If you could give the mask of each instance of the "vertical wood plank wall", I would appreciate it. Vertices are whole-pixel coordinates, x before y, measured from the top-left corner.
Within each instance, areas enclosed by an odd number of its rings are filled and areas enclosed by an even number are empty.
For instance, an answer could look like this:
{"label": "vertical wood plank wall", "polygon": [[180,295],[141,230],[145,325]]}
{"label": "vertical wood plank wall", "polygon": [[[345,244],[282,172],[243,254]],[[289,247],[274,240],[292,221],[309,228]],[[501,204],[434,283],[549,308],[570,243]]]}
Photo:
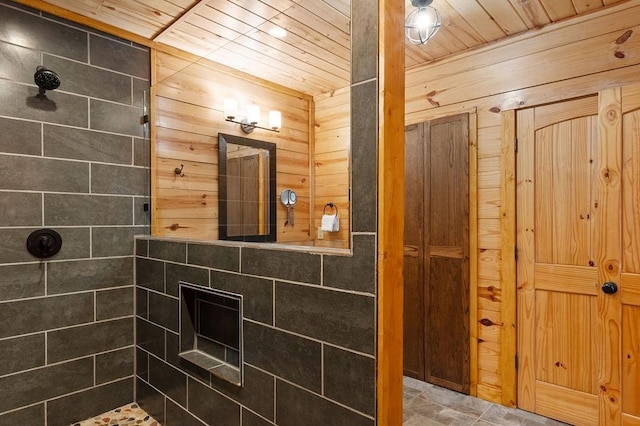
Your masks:
{"label": "vertical wood plank wall", "polygon": [[[512,125],[511,121],[501,119],[501,112],[528,106],[537,105],[593,94],[600,90],[640,81],[640,1],[632,0],[596,13],[545,27],[539,30],[444,60],[434,64],[409,69],[406,78],[406,125],[413,124],[439,117],[477,110],[478,249],[477,327],[477,354],[477,361],[477,395],[482,398],[507,405],[515,405],[515,286],[514,237],[504,233],[513,228],[515,202],[506,202],[505,197],[515,197],[513,179],[503,175],[504,170],[510,170],[514,160],[503,154],[514,151],[514,141],[505,141],[509,146],[502,146],[503,134],[512,133],[512,129],[503,129],[503,124]],[[633,37],[621,37],[630,29]]]}
{"label": "vertical wood plank wall", "polygon": [[[350,174],[349,170],[350,160],[350,87],[338,90],[314,97],[315,111],[314,123],[315,133],[315,139],[313,156],[315,199],[312,221],[312,239],[317,238],[317,229],[320,225],[324,206],[332,201],[339,208],[340,228],[339,232],[325,232],[322,240],[317,240],[315,245],[348,248],[350,235],[350,205],[349,200]],[[332,209],[327,208],[327,214],[332,214]]]}
{"label": "vertical wood plank wall", "polygon": [[[205,60],[196,62],[161,52],[157,52],[154,87],[156,136],[154,158],[156,165],[154,177],[154,235],[159,236],[213,240],[218,239],[218,211],[217,206],[218,184],[218,132],[246,137],[239,125],[223,121],[223,103],[225,98],[236,98],[241,112],[252,101],[260,106],[262,117],[266,123],[268,110],[276,109],[282,111],[283,127],[280,133],[257,129],[247,137],[277,144],[277,195],[284,189],[294,189],[299,199],[295,208],[295,227],[285,226],[287,210],[277,201],[277,241],[282,242],[308,242],[310,238],[310,195],[311,177],[309,165],[310,151],[309,115],[312,99],[306,95],[249,77],[244,78],[236,72],[225,71],[224,67]],[[184,176],[177,176],[173,170],[182,166]]]}

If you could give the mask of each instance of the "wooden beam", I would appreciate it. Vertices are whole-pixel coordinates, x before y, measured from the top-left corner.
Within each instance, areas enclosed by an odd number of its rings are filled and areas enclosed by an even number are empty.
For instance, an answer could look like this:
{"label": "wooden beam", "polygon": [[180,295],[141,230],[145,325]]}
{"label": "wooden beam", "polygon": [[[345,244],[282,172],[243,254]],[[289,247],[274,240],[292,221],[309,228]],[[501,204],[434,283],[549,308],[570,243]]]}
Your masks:
{"label": "wooden beam", "polygon": [[508,407],[516,407],[516,385],[517,381],[515,360],[516,354],[516,265],[515,257],[516,239],[516,178],[515,161],[516,115],[514,110],[501,113],[502,129],[501,151],[502,175],[502,200],[500,211],[502,261],[501,265],[502,299],[502,317],[503,329],[501,335],[500,365],[502,373],[502,404]]}
{"label": "wooden beam", "polygon": [[70,11],[61,7],[53,5],[42,0],[13,0],[15,2],[50,14],[112,35],[128,40],[147,47],[152,47],[153,41],[139,35],[116,27],[99,21],[95,19]]}
{"label": "wooden beam", "polygon": [[404,230],[404,69],[405,62],[403,25],[404,17],[404,0],[378,0],[379,21],[378,50],[379,103],[378,188],[378,308],[377,389],[377,424],[393,426],[402,424],[403,416],[402,396],[403,352],[403,252]]}
{"label": "wooden beam", "polygon": [[477,165],[478,155],[478,138],[477,131],[478,119],[475,111],[469,114],[469,229],[469,307],[470,343],[469,347],[470,353],[470,394],[477,397],[478,371],[478,262],[479,258],[478,235],[478,169]]}

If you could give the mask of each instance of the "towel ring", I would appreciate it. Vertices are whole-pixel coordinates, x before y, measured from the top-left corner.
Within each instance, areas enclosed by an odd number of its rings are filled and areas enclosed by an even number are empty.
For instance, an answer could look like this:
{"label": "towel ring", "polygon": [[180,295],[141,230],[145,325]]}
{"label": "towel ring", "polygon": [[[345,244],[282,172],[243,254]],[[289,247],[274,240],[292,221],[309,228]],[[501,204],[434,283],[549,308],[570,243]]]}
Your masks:
{"label": "towel ring", "polygon": [[332,202],[330,202],[326,204],[323,209],[323,215],[327,213],[326,212],[327,207],[329,207],[335,209],[336,215],[338,214],[338,209],[336,205]]}

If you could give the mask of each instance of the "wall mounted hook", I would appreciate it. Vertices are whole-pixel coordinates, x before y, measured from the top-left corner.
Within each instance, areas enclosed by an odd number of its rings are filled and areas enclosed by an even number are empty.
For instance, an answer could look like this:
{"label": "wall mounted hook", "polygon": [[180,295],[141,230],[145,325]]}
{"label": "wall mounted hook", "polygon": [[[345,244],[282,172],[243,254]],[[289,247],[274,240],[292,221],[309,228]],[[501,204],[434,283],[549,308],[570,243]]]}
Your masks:
{"label": "wall mounted hook", "polygon": [[174,172],[177,176],[181,177],[184,177],[184,173],[182,173],[184,166],[182,163],[181,166],[178,168],[177,166],[174,170]]}

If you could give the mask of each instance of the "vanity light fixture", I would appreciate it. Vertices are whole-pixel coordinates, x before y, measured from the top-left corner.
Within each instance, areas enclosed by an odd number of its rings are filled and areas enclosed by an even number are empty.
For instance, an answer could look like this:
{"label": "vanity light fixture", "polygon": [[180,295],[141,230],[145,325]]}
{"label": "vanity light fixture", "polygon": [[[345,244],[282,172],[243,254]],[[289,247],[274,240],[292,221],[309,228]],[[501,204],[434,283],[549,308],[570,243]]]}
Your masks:
{"label": "vanity light fixture", "polygon": [[234,99],[224,99],[224,111],[225,121],[240,124],[242,131],[247,134],[251,133],[256,128],[272,131],[279,132],[282,124],[282,117],[280,111],[269,111],[269,127],[258,126],[258,123],[260,119],[260,109],[258,105],[254,104],[248,105],[245,119],[238,120],[238,102]]}
{"label": "vanity light fixture", "polygon": [[416,8],[406,17],[405,24],[405,33],[408,40],[413,44],[424,44],[436,34],[441,25],[440,15],[436,9],[430,6],[433,0],[411,0],[411,4]]}

